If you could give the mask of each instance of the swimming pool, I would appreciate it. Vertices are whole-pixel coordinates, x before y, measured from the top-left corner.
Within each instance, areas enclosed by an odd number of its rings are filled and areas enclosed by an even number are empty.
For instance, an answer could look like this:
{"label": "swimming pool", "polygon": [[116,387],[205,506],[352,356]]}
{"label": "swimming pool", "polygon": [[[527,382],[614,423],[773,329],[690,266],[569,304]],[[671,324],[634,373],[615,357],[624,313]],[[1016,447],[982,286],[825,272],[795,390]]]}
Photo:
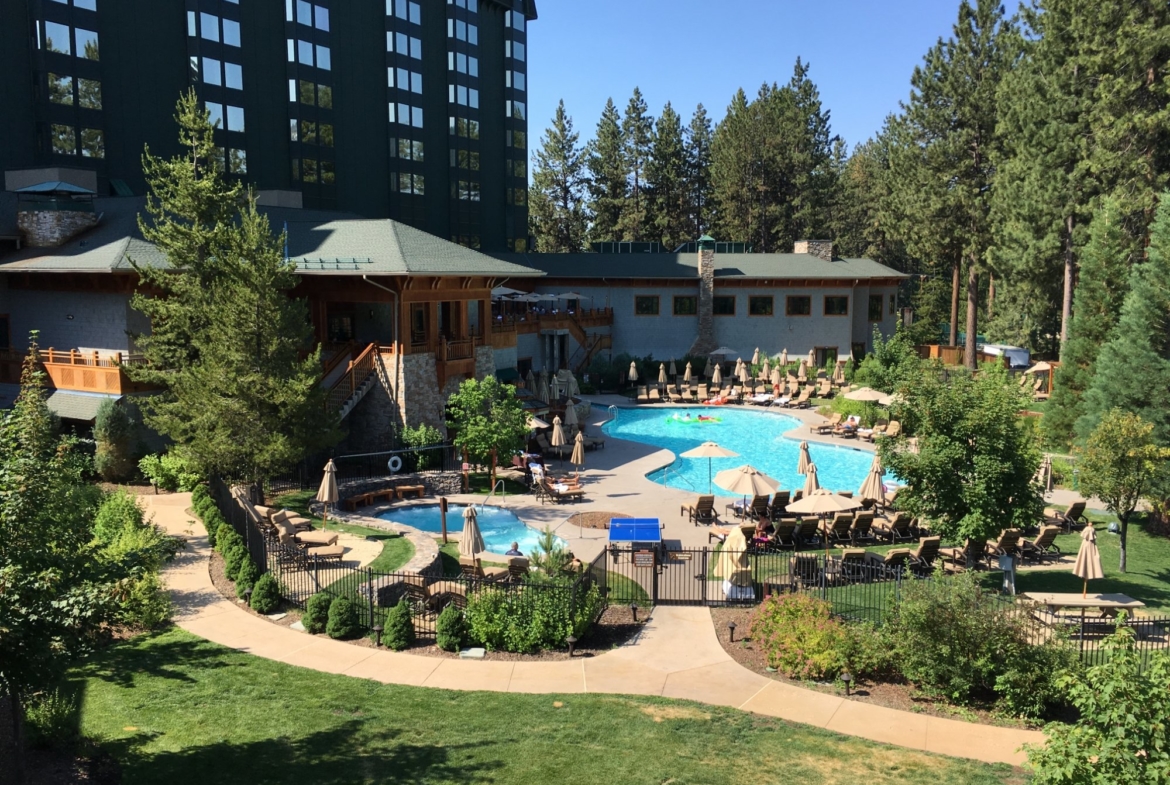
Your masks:
{"label": "swimming pool", "polygon": [[[537,530],[530,528],[513,513],[503,508],[476,505],[477,520],[487,551],[498,554],[507,553],[513,541],[519,542],[519,550],[527,556],[535,549],[540,535]],[[410,526],[423,531],[437,534],[441,532],[441,514],[438,505],[420,505],[387,510],[381,513],[377,517]],[[458,533],[462,531],[464,505],[449,504],[447,516],[448,533]]]}
{"label": "swimming pool", "polygon": [[[692,408],[618,409],[615,418],[603,427],[612,436],[671,450],[676,456],[708,440],[740,454],[737,458],[712,459],[712,473],[748,464],[780,482],[783,490],[803,489],[805,478],[796,471],[799,455],[799,439],[785,438],[783,434],[802,424],[795,417],[723,407],[696,409]],[[809,441],[810,457],[816,465],[820,486],[836,491],[857,491],[865,479],[873,458],[872,453]],[[683,490],[708,493],[708,459],[689,459],[677,457],[671,465],[647,475],[652,481]],[[681,422],[673,419],[674,415],[682,416],[688,412],[693,419],[700,415],[719,418],[715,421]],[[718,495],[733,496],[715,484],[712,490]]]}

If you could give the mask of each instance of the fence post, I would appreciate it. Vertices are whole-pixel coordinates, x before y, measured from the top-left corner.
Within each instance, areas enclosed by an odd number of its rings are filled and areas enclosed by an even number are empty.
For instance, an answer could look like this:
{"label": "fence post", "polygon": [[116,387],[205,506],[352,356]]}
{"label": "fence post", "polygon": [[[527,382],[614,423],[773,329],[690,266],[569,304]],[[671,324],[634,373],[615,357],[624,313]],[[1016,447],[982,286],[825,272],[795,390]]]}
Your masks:
{"label": "fence post", "polygon": [[[829,561],[826,557],[822,563],[820,571],[820,578],[822,599],[827,601],[827,569],[829,565]],[[819,555],[817,558],[820,559]]]}
{"label": "fence post", "polygon": [[[365,584],[369,610],[369,627],[371,630],[375,626],[374,609],[374,589],[372,583],[372,568],[368,567],[365,568],[366,574],[366,580]],[[376,645],[381,641],[375,641]]]}

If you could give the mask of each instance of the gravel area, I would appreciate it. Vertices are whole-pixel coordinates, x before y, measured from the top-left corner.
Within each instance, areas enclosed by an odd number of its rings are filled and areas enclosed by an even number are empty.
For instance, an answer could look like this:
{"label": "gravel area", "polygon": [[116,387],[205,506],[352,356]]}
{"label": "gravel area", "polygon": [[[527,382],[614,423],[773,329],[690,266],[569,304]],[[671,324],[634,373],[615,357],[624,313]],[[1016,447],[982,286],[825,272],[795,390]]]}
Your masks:
{"label": "gravel area", "polygon": [[623,513],[599,511],[592,511],[573,514],[566,520],[566,525],[592,529],[608,529],[610,520],[616,518],[628,518],[633,517]]}

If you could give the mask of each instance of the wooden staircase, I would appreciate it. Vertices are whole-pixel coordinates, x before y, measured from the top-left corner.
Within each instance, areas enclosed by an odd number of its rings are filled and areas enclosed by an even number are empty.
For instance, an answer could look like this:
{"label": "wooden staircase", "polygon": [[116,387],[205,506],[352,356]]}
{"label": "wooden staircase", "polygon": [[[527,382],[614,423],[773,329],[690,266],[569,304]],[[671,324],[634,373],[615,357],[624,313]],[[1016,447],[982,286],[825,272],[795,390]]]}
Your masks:
{"label": "wooden staircase", "polygon": [[592,333],[584,334],[585,340],[579,342],[579,347],[570,359],[569,364],[575,374],[579,375],[587,370],[592,360],[598,352],[612,348],[612,338],[611,334]]}
{"label": "wooden staircase", "polygon": [[380,351],[377,344],[371,343],[364,348],[348,365],[344,373],[332,385],[327,393],[325,406],[327,411],[337,415],[339,419],[344,419],[362,399],[378,382],[376,371],[376,364]]}

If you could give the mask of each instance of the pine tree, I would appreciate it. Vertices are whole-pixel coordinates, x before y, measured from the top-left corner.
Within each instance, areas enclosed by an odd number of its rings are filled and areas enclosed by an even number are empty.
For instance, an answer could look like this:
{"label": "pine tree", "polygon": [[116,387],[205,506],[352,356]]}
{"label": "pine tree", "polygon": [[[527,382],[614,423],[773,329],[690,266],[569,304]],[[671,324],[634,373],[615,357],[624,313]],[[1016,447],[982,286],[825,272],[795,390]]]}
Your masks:
{"label": "pine tree", "polygon": [[540,149],[536,150],[530,201],[530,227],[536,242],[536,250],[543,252],[576,252],[584,250],[588,219],[585,208],[585,191],[588,185],[585,168],[584,148],[579,144],[579,134],[574,131],[572,118],[566,114],[563,99],[559,104],[551,126],[542,137]]}
{"label": "pine tree", "polygon": [[713,137],[711,122],[703,105],[699,103],[692,117],[686,136],[686,151],[685,186],[690,240],[695,240],[711,229],[713,216],[713,194],[711,168],[711,149]]}
{"label": "pine tree", "polygon": [[829,209],[835,187],[835,179],[831,153],[834,142],[830,129],[830,112],[823,108],[817,86],[808,77],[810,66],[797,59],[787,90],[792,96],[790,123],[792,141],[787,157],[790,170],[791,225],[778,240],[780,247],[787,247],[795,240],[825,237],[829,226]]}
{"label": "pine tree", "polygon": [[1108,339],[1118,319],[1125,296],[1133,254],[1126,251],[1130,241],[1123,228],[1120,213],[1115,203],[1110,200],[1098,211],[1089,227],[1090,239],[1080,255],[1081,265],[1068,337],[1061,352],[1061,363],[1056,371],[1049,404],[1042,421],[1043,434],[1049,443],[1059,448],[1065,448],[1073,441],[1075,424],[1084,412],[1083,396],[1092,381],[1099,350]]}
{"label": "pine tree", "polygon": [[625,206],[628,189],[620,116],[612,99],[608,99],[598,124],[595,137],[588,146],[587,159],[590,198],[588,210],[592,217],[589,239],[593,242],[608,242],[621,240],[619,226]]}
{"label": "pine tree", "polygon": [[652,151],[646,170],[646,177],[651,208],[653,238],[659,241],[666,250],[672,250],[690,239],[688,205],[686,186],[687,163],[684,137],[681,119],[668,101],[654,127]]}
{"label": "pine tree", "polygon": [[1125,296],[1118,322],[1098,354],[1092,380],[1084,398],[1084,412],[1075,423],[1078,439],[1087,439],[1108,411],[1115,408],[1137,415],[1154,426],[1153,437],[1160,446],[1170,446],[1170,333],[1165,324],[1170,307],[1170,195],[1164,194],[1151,229],[1147,260],[1133,266],[1129,276],[1129,290]]}
{"label": "pine tree", "polygon": [[715,222],[718,233],[727,240],[742,241],[761,240],[757,251],[764,251],[760,228],[764,222],[759,208],[761,191],[763,187],[763,147],[757,133],[758,129],[753,110],[744,91],[740,89],[733,97],[725,117],[716,128],[711,145],[712,183],[717,208]]}
{"label": "pine tree", "polygon": [[647,104],[639,90],[636,86],[627,107],[622,123],[623,150],[628,181],[628,199],[619,224],[623,240],[637,242],[649,240],[657,219],[651,213],[652,206],[647,189],[647,175],[654,139],[654,119],[649,116]]}
{"label": "pine tree", "polygon": [[187,154],[166,162],[148,159],[149,209],[154,223],[142,219],[144,232],[168,255],[165,268],[139,266],[145,284],[161,283],[156,290],[141,289],[134,297],[135,307],[152,317],[152,333],[143,346],[147,368],[128,367],[131,376],[163,377],[166,391],[144,404],[146,423],[175,442],[180,452],[204,472],[258,482],[325,443],[335,435],[324,410],[317,351],[308,352],[313,332],[305,302],[288,297],[298,282],[294,264],[283,257],[283,239],[272,234],[267,218],[259,212],[250,193],[239,208],[236,189],[225,187],[217,170],[201,165],[212,133],[207,114],[188,96],[180,100],[178,118]]}
{"label": "pine tree", "polygon": [[953,239],[967,268],[966,358],[968,367],[975,368],[980,278],[992,240],[991,195],[999,152],[996,134],[997,112],[996,96],[999,83],[1014,60],[1019,47],[1019,34],[996,0],[976,0],[975,7],[963,0],[952,38],[940,42],[927,53],[924,64],[916,68],[911,81],[914,88],[905,109],[906,123],[915,147],[921,150],[919,176],[913,179],[914,185],[926,187],[918,198],[927,213],[943,212],[952,216]]}

